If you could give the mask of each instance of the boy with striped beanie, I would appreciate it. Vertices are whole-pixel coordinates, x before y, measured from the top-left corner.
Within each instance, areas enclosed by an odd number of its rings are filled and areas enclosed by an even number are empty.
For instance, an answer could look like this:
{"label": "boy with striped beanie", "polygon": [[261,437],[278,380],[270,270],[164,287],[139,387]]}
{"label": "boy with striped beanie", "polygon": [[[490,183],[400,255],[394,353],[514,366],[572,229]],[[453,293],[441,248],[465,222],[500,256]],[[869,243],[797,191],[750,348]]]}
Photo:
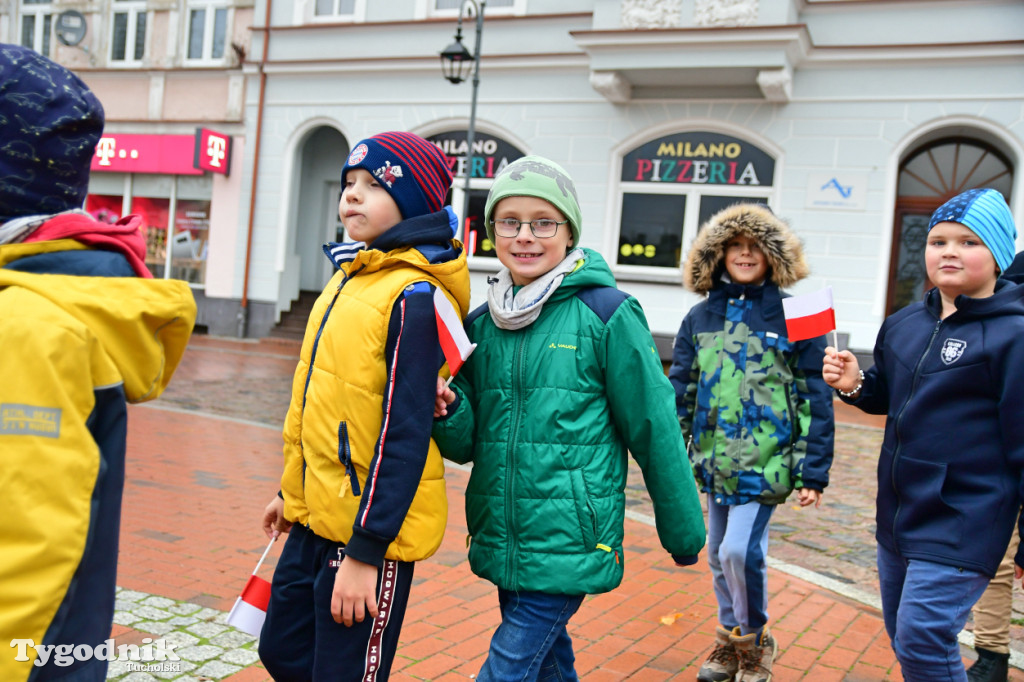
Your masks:
{"label": "boy with striped beanie", "polygon": [[352,242],[325,245],[326,254],[339,268],[313,307],[307,326],[284,427],[284,469],[279,492],[264,510],[263,527],[268,536],[290,533],[276,568],[259,647],[259,655],[273,679],[388,680],[416,563],[431,556],[440,545],[447,519],[444,466],[431,434],[437,378],[443,363],[433,300],[438,288],[464,316],[469,304],[469,281],[465,250],[453,236],[457,219],[445,200],[452,181],[446,158],[435,145],[415,134],[388,131],[355,144],[343,168],[339,216]]}

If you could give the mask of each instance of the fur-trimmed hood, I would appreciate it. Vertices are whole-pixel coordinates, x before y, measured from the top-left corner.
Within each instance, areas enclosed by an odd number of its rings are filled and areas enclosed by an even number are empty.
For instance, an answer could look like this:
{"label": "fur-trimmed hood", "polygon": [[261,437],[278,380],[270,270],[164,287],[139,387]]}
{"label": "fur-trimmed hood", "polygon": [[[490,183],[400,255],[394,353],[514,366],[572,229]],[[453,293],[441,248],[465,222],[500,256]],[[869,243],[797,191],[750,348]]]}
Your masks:
{"label": "fur-trimmed hood", "polygon": [[725,247],[729,240],[738,235],[747,236],[757,241],[765,255],[769,270],[769,279],[781,289],[792,286],[810,273],[804,256],[801,242],[784,221],[776,216],[764,204],[742,203],[733,205],[718,212],[702,227],[692,245],[683,267],[683,284],[689,289],[699,294],[705,294],[713,288],[724,269]]}

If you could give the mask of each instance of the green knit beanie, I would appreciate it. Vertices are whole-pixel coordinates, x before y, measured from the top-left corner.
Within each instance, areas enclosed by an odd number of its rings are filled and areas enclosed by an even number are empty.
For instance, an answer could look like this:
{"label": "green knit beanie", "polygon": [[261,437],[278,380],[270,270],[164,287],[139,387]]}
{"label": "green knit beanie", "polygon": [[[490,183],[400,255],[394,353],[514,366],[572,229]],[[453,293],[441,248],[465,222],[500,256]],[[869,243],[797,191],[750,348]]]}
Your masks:
{"label": "green knit beanie", "polygon": [[563,168],[549,159],[533,155],[523,157],[506,166],[495,179],[489,192],[485,207],[485,223],[488,237],[494,242],[495,236],[491,221],[494,209],[501,199],[516,196],[527,196],[540,198],[552,204],[568,219],[574,245],[579,247],[581,226],[581,214],[574,182]]}

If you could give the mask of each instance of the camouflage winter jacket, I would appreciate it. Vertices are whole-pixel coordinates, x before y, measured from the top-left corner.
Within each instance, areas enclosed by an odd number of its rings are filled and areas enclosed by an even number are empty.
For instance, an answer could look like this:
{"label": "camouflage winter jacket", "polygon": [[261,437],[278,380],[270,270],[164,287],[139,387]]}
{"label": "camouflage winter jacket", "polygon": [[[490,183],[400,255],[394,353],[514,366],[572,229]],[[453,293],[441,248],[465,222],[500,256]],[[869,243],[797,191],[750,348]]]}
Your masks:
{"label": "camouflage winter jacket", "polygon": [[[834,423],[831,391],[820,376],[826,338],[822,337],[792,343],[788,340],[782,305],[782,286],[789,286],[807,274],[800,245],[785,224],[764,207],[752,210],[735,207],[736,212],[723,211],[702,229],[686,262],[684,277],[688,287],[709,297],[688,312],[675,339],[670,379],[675,389],[678,414],[698,486],[720,504],[735,505],[754,501],[779,505],[796,488],[825,489],[833,452]],[[721,276],[725,243],[740,233],[758,240],[769,264],[768,280],[762,285],[738,285]]]}

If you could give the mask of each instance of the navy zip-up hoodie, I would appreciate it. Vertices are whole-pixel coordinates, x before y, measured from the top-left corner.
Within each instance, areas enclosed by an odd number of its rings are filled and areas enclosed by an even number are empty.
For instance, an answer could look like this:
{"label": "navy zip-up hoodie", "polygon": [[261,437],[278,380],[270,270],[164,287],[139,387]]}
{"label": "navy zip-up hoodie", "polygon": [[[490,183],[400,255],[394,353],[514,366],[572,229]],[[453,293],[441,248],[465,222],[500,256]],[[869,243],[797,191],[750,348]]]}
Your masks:
{"label": "navy zip-up hoodie", "polygon": [[[866,372],[861,392],[856,400],[843,399],[868,413],[888,415],[878,467],[877,542],[904,557],[969,569],[993,576],[1003,556],[1021,506],[1024,465],[1024,413],[1021,392],[1024,385],[1024,287],[999,279],[994,295],[982,299],[957,296],[955,312],[942,321],[939,290],[932,288],[923,301],[911,305],[884,320],[874,350],[875,366]],[[1024,564],[1024,544],[1016,557],[1017,564]]]}

